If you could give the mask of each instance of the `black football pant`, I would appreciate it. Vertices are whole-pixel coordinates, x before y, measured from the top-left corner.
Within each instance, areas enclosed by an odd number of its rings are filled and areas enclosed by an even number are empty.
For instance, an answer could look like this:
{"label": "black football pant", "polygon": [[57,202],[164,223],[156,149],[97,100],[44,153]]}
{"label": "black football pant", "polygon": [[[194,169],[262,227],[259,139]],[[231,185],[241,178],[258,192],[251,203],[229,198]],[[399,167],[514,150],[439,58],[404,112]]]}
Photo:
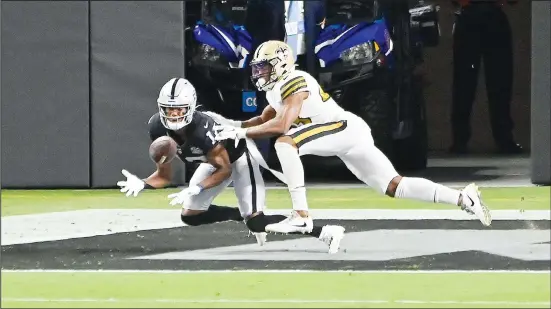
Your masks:
{"label": "black football pant", "polygon": [[513,141],[512,133],[513,123],[510,114],[510,105],[512,97],[513,69],[512,37],[510,24],[504,12],[498,7],[492,4],[474,4],[464,8],[456,20],[453,39],[453,74],[452,127],[453,141],[454,145],[462,146],[466,145],[471,136],[470,117],[475,96],[480,64],[483,59],[489,107],[490,118],[493,136],[498,145],[506,145]]}

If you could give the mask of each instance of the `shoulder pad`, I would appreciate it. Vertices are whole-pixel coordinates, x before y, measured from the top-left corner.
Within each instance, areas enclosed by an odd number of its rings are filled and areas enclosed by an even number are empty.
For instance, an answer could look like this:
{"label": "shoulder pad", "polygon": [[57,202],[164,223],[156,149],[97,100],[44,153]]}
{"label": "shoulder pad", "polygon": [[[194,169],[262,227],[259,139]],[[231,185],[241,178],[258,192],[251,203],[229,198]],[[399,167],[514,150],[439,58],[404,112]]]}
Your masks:
{"label": "shoulder pad", "polygon": [[156,113],[149,119],[148,124],[148,128],[150,137],[152,141],[153,141],[162,136],[166,135],[168,130],[162,125],[159,113]]}
{"label": "shoulder pad", "polygon": [[293,74],[286,78],[286,79],[282,84],[280,88],[281,97],[282,101],[284,100],[291,95],[295,93],[305,91],[307,88],[307,82],[304,76],[297,74]]}

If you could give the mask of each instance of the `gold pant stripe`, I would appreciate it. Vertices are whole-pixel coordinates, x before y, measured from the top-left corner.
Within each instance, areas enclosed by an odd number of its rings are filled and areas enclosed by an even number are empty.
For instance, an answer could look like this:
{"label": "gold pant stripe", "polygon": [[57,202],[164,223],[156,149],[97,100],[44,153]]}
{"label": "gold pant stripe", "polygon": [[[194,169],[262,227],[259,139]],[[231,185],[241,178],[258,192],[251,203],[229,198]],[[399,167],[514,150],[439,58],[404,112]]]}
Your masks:
{"label": "gold pant stripe", "polygon": [[333,131],[337,132],[342,130],[341,128],[347,124],[343,121],[338,121],[340,122],[331,123],[317,126],[313,126],[302,131],[296,132],[299,133],[295,136],[292,136],[293,141],[298,145],[305,140],[311,137],[315,137],[317,135],[324,136],[328,134],[321,134],[326,132],[329,134]]}

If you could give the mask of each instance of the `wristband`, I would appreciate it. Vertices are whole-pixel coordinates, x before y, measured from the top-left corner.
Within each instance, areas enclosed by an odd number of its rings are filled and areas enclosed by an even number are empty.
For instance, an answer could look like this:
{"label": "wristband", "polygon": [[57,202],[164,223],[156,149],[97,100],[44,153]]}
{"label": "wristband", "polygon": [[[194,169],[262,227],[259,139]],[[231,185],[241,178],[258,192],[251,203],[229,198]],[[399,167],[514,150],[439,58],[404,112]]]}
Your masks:
{"label": "wristband", "polygon": [[144,189],[157,189],[146,182],[144,180]]}
{"label": "wristband", "polygon": [[204,189],[204,187],[199,184],[196,185],[200,190],[201,193]]}
{"label": "wristband", "polygon": [[242,121],[238,121],[234,120],[232,124],[232,126],[240,128],[242,127]]}

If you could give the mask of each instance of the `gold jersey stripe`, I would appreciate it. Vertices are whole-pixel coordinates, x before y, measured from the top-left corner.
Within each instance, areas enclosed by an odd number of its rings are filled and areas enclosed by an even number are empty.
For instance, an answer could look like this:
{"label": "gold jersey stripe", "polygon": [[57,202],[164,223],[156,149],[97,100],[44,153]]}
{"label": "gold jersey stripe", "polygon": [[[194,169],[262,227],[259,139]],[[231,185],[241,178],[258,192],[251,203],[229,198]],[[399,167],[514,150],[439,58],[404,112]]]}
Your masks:
{"label": "gold jersey stripe", "polygon": [[300,82],[306,82],[303,76],[298,76],[296,77],[291,79],[284,84],[283,85],[280,89],[282,94],[285,92],[291,87],[295,85]]}
{"label": "gold jersey stripe", "polygon": [[307,89],[307,85],[305,81],[303,82],[301,82],[295,85],[282,94],[282,100],[284,100],[291,95],[297,92],[299,91],[297,90]]}

